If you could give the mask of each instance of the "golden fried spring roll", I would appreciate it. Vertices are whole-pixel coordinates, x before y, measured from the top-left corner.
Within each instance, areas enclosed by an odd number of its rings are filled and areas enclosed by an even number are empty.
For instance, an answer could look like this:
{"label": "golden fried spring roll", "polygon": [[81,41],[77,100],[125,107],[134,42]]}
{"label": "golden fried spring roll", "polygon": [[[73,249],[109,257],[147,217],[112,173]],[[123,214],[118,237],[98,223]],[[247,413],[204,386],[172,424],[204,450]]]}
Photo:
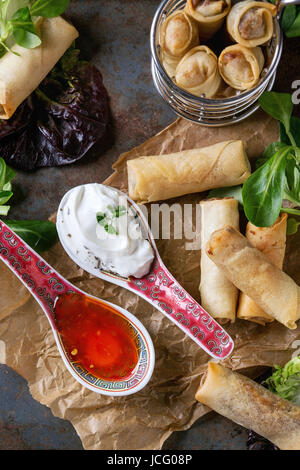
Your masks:
{"label": "golden fried spring roll", "polygon": [[192,94],[199,97],[203,95],[207,98],[213,98],[220,88],[222,82],[218,67],[218,60],[213,51],[206,46],[196,46],[185,54],[177,66],[175,74],[175,81],[178,86]]}
{"label": "golden fried spring roll", "polygon": [[199,31],[200,37],[204,39],[208,39],[212,37],[221,27],[227,14],[228,14],[231,6],[231,0],[187,0],[185,9],[186,13],[195,19],[199,24]]}
{"label": "golden fried spring roll", "polygon": [[234,89],[242,90],[247,90],[253,88],[258,83],[264,64],[264,56],[260,47],[248,48],[239,44],[235,44],[224,49],[221,53],[218,60],[219,71],[224,81]]}
{"label": "golden fried spring roll", "polygon": [[222,228],[228,224],[239,230],[239,218],[238,201],[233,198],[224,198],[222,199],[213,199],[203,200],[200,202],[201,210],[201,258],[200,266],[201,278],[199,289],[201,298],[201,303],[204,309],[221,323],[230,321],[234,323],[236,315],[236,308],[238,296],[238,290],[227,278],[222,271],[211,260],[207,255],[205,251],[205,247],[212,233],[216,230]]}
{"label": "golden fried spring roll", "polygon": [[199,44],[199,35],[197,22],[186,14],[183,10],[177,10],[170,15],[165,21],[162,27],[160,38],[162,64],[170,77],[174,78],[176,68],[181,59],[190,49]]}
{"label": "golden fried spring roll", "polygon": [[205,191],[213,188],[237,185],[243,183],[251,173],[250,164],[245,149],[244,142],[240,140],[230,140],[199,149],[187,150],[171,154],[141,157],[127,161],[129,197],[138,202],[143,203],[168,199],[186,194]]}
{"label": "golden fried spring roll", "polygon": [[78,36],[77,30],[70,24],[61,17],[42,19],[37,28],[41,37],[42,43],[39,47],[32,49],[27,49],[15,44],[12,48],[13,53],[8,51],[0,60],[0,119],[9,119],[18,107],[39,85],[60,58]]}
{"label": "golden fried spring roll", "polygon": [[292,403],[274,394],[261,385],[255,382],[247,377],[233,371],[219,364],[210,362],[204,376],[196,393],[196,399],[221,415],[226,417],[236,423],[254,431],[269,440],[276,445],[282,450],[300,450],[300,408]]}
{"label": "golden fried spring roll", "polygon": [[[282,214],[271,227],[257,227],[248,222],[246,229],[246,236],[252,246],[253,246],[265,254],[273,264],[282,270],[285,253],[286,240],[287,214]],[[243,293],[240,293],[237,317],[264,325],[267,323],[271,322],[275,320],[266,313],[249,297]]]}
{"label": "golden fried spring roll", "polygon": [[216,231],[212,234],[206,248],[206,253],[215,264],[221,269],[228,278],[236,287],[254,300],[265,312],[290,329],[296,329],[296,322],[300,317],[300,287],[295,283],[293,279],[272,263],[266,255],[251,245],[247,238],[231,227],[227,227]]}
{"label": "golden fried spring roll", "polygon": [[249,47],[253,47],[265,44],[273,35],[273,17],[276,16],[277,10],[276,6],[268,2],[246,0],[238,3],[233,6],[228,15],[226,20],[227,30],[232,39],[239,44]]}

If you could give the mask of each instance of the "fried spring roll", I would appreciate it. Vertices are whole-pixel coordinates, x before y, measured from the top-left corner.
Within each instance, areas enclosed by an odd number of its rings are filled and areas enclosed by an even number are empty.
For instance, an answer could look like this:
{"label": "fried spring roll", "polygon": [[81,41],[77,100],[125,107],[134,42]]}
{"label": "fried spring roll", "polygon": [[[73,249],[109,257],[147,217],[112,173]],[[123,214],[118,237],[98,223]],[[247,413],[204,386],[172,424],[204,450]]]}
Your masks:
{"label": "fried spring roll", "polygon": [[192,94],[199,97],[205,95],[206,98],[214,98],[220,88],[222,82],[218,67],[218,60],[213,51],[206,46],[196,46],[185,54],[177,66],[175,73],[175,81],[178,86]]}
{"label": "fried spring roll", "polygon": [[300,408],[292,403],[274,394],[254,381],[219,364],[213,363],[209,363],[207,370],[196,393],[196,399],[218,413],[226,417],[236,423],[254,431],[272,442],[282,450],[300,450]]}
{"label": "fried spring roll", "polygon": [[201,211],[201,260],[200,265],[201,279],[199,288],[201,299],[201,303],[204,309],[221,323],[229,322],[234,322],[236,315],[236,308],[238,296],[238,290],[227,278],[222,271],[211,260],[207,255],[205,251],[205,247],[212,233],[216,230],[222,228],[228,224],[239,230],[239,218],[238,201],[233,198],[225,198],[221,199],[211,199],[200,201]]}
{"label": "fried spring roll", "polygon": [[192,17],[198,22],[199,26],[199,31],[200,37],[204,39],[208,39],[212,37],[221,27],[227,14],[228,14],[231,7],[231,0],[187,0],[185,9],[186,13]]}
{"label": "fried spring roll", "polygon": [[33,49],[26,49],[16,44],[12,48],[12,52],[7,52],[0,60],[0,119],[9,119],[21,103],[35,90],[76,38],[78,37],[78,33],[75,28],[61,17],[41,19],[37,26],[42,42],[40,46]]}
{"label": "fried spring roll", "polygon": [[[246,236],[252,245],[266,255],[273,264],[282,270],[285,253],[286,238],[287,214],[282,214],[271,227],[257,227],[249,222],[246,229]],[[249,297],[243,293],[240,293],[237,317],[264,325],[267,323],[272,322],[274,319],[265,312]]]}
{"label": "fried spring roll", "polygon": [[187,150],[171,154],[141,157],[127,161],[129,196],[137,202],[144,203],[168,199],[197,192],[201,192],[213,188],[237,185],[243,183],[251,173],[250,165],[243,141],[239,140],[223,142],[199,149]]}
{"label": "fried spring roll", "polygon": [[221,53],[218,60],[219,70],[224,81],[233,88],[241,91],[253,88],[258,82],[265,62],[263,54],[260,47],[248,48],[239,44],[235,44],[224,49]]}
{"label": "fried spring roll", "polygon": [[206,253],[210,258],[224,273],[233,284],[240,290],[250,297],[269,315],[290,329],[296,329],[296,322],[300,317],[300,287],[295,283],[293,279],[272,263],[266,255],[251,245],[247,238],[231,227],[226,227],[214,232],[206,246]]}
{"label": "fried spring roll", "polygon": [[268,2],[245,0],[234,5],[231,9],[226,20],[227,30],[232,39],[236,42],[247,47],[253,47],[265,44],[273,35],[273,17],[276,16],[277,10],[276,6]]}
{"label": "fried spring roll", "polygon": [[175,77],[175,71],[178,64],[187,51],[199,44],[198,24],[193,18],[188,16],[183,10],[177,10],[166,19],[162,27],[160,38],[161,53],[162,63],[166,71],[171,78]]}

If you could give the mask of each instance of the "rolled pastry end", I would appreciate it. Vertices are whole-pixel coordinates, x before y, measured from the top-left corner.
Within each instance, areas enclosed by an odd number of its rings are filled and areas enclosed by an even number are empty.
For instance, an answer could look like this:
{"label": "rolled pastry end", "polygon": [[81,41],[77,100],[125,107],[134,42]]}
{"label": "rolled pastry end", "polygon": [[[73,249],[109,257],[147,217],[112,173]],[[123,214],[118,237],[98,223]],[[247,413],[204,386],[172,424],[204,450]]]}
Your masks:
{"label": "rolled pastry end", "polygon": [[258,83],[264,64],[264,56],[260,47],[250,48],[237,44],[235,44],[224,49],[220,55],[218,61],[220,74],[225,82],[234,89],[242,90],[240,91],[251,89]]}
{"label": "rolled pastry end", "polygon": [[206,253],[210,258],[224,273],[229,280],[242,292],[243,292],[251,298],[269,315],[290,329],[296,329],[296,322],[300,317],[300,287],[295,283],[293,279],[272,263],[266,255],[251,245],[247,238],[232,227],[227,227],[213,232],[206,246]]}
{"label": "rolled pastry end", "polygon": [[272,442],[283,450],[300,450],[300,408],[289,401],[283,399],[249,378],[222,365],[210,362],[206,372],[195,395],[196,400],[202,403],[218,413],[226,417],[236,423],[243,426],[247,429],[252,429],[259,434]]}
{"label": "rolled pastry end", "polygon": [[41,45],[32,49],[27,49],[15,44],[12,48],[12,52],[7,52],[0,60],[0,119],[9,119],[14,113],[18,107],[39,85],[53,68],[57,62],[71,45],[78,36],[78,31],[68,22],[61,17],[46,18],[39,22],[38,28],[42,41]]}

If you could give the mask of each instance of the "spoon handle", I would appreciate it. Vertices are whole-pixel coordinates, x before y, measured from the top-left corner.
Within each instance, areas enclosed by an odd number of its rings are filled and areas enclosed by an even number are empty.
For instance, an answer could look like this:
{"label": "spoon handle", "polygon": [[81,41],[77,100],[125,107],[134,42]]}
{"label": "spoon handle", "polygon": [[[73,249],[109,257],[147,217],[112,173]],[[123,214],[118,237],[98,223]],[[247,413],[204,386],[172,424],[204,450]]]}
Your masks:
{"label": "spoon handle", "polygon": [[211,356],[217,359],[223,359],[230,355],[234,346],[233,340],[219,324],[182,288],[164,265],[157,254],[150,273],[144,277],[140,279],[131,278],[128,286],[131,290],[135,291],[142,297],[157,308],[169,318],[203,349]]}
{"label": "spoon handle", "polygon": [[47,316],[50,322],[54,327],[54,303],[59,294],[70,292],[75,292],[75,287],[60,275],[42,258],[8,227],[4,222],[0,220],[0,259],[4,262],[26,287],[41,306]]}

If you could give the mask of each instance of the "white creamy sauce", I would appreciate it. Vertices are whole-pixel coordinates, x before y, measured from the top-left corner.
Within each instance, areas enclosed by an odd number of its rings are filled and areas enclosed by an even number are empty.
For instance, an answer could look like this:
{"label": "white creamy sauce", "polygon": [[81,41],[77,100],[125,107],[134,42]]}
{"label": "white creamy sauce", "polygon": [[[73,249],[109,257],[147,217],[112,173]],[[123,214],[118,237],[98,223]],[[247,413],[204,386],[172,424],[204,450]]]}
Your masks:
{"label": "white creamy sauce", "polygon": [[112,272],[124,277],[133,276],[138,278],[142,277],[148,273],[154,258],[154,253],[149,241],[143,238],[140,228],[139,221],[135,213],[127,203],[127,198],[112,188],[96,183],[75,187],[66,194],[60,206],[57,217],[57,229],[62,245],[71,253],[74,260],[78,260],[80,266],[88,266],[93,269],[99,269]]}

